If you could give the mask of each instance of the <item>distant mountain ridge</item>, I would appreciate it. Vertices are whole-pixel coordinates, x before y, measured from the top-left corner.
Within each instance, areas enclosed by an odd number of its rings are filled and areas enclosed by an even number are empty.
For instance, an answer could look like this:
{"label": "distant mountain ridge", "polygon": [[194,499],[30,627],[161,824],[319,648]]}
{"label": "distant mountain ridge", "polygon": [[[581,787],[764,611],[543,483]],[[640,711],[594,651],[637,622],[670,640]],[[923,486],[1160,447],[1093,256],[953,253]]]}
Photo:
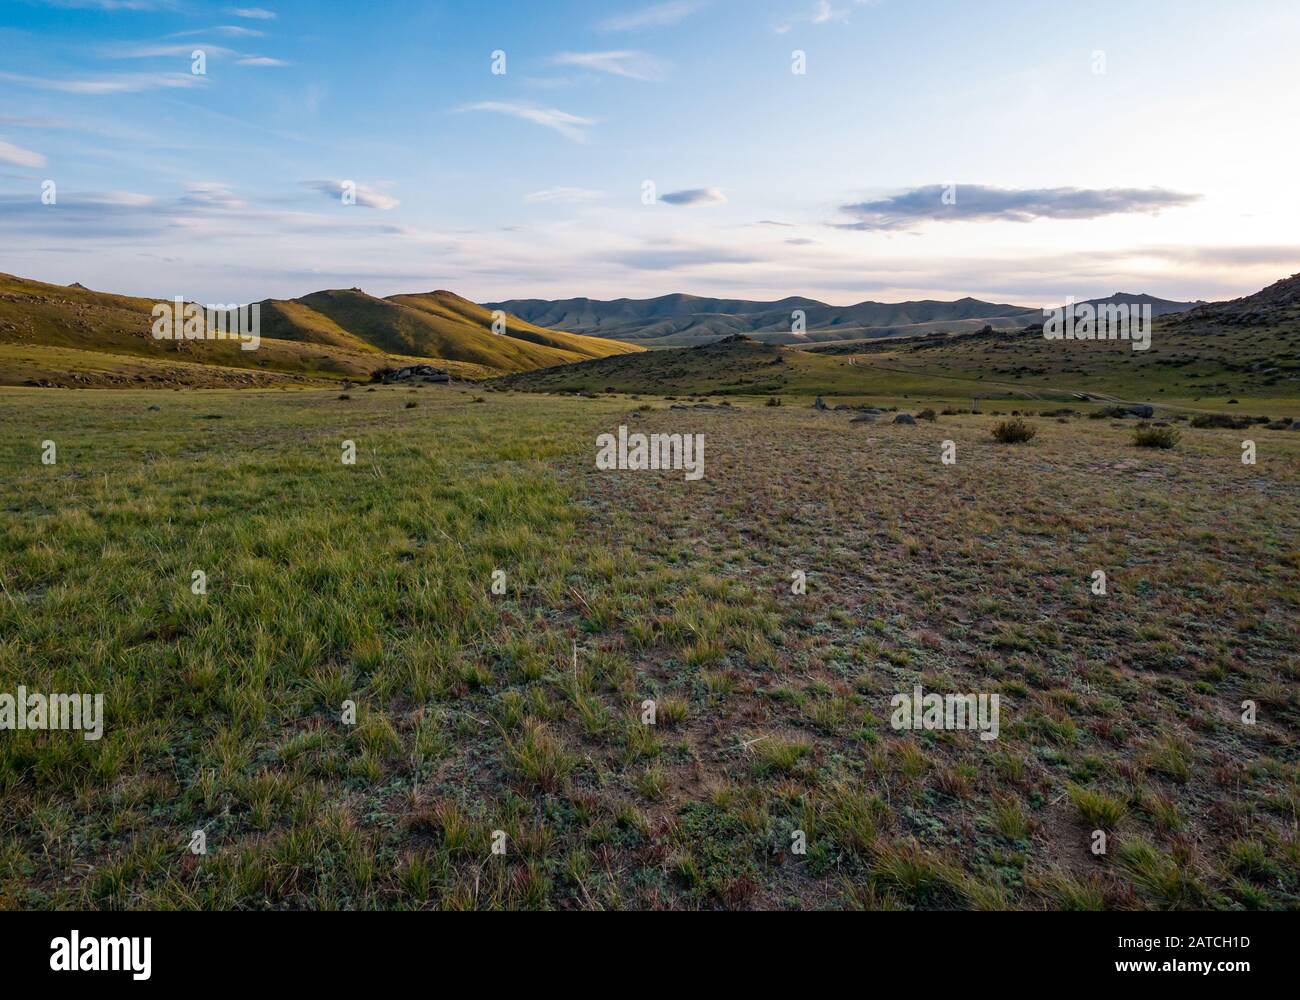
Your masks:
{"label": "distant mountain ridge", "polygon": [[[742,333],[762,342],[781,344],[819,343],[943,332],[971,332],[990,325],[996,329],[1019,329],[1042,321],[1043,309],[986,302],[969,297],[953,301],[924,300],[895,303],[866,302],[841,307],[798,296],[772,301],[707,298],[677,293],[644,300],[572,298],[560,300],[520,299],[484,304],[487,309],[501,309],[540,327],[559,328],[596,337],[612,338],[649,347],[694,346]],[[1182,311],[1197,305],[1126,293],[1118,293],[1099,302],[1133,302],[1152,305],[1155,316]],[[802,335],[792,332],[793,312],[803,310],[806,327]]]}
{"label": "distant mountain ridge", "polygon": [[905,405],[908,398],[967,399],[975,395],[1030,400],[1084,401],[1103,398],[1209,408],[1235,406],[1248,399],[1266,400],[1288,418],[1300,400],[1300,274],[1248,297],[1172,312],[1180,303],[1123,293],[1090,302],[1150,304],[1155,319],[1150,350],[1135,352],[1127,341],[1049,341],[1042,336],[1042,309],[1033,311],[1033,322],[1015,329],[993,329],[791,346],[767,343],[743,334],[684,349],[659,350],[504,376],[497,384],[516,390],[550,392],[620,392],[664,395],[677,400],[693,396],[824,396]]}

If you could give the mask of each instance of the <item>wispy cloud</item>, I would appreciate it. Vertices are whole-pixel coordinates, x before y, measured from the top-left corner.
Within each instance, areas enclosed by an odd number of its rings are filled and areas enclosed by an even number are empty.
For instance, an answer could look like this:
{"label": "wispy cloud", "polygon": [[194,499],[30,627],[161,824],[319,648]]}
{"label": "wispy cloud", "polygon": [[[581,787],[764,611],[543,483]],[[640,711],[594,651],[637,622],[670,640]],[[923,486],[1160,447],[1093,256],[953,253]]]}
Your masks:
{"label": "wispy cloud", "polygon": [[46,157],[39,153],[19,147],[0,139],[0,163],[6,163],[18,166],[36,168],[46,166]]}
{"label": "wispy cloud", "polygon": [[[851,7],[838,5],[831,0],[816,0],[810,9],[791,15],[776,24],[773,29],[780,34],[785,34],[798,24],[804,23],[818,25],[847,22],[849,18]],[[876,6],[879,0],[851,0],[851,6]]]}
{"label": "wispy cloud", "polygon": [[156,89],[187,88],[203,86],[205,78],[188,73],[152,73],[112,74],[90,79],[55,79],[0,72],[0,79],[39,89],[90,95],[139,92]]}
{"label": "wispy cloud", "polygon": [[181,44],[160,44],[144,43],[115,46],[103,50],[106,57],[117,59],[176,57],[188,59],[196,49],[201,49],[208,57],[233,55],[235,50],[198,41]]}
{"label": "wispy cloud", "polygon": [[674,206],[683,206],[690,207],[728,202],[726,196],[718,187],[682,190],[660,195],[658,200]]}
{"label": "wispy cloud", "polygon": [[190,30],[172,33],[169,37],[189,37],[206,34],[217,34],[232,37],[264,37],[264,32],[256,29],[235,25],[222,25],[211,28]]}
{"label": "wispy cloud", "polygon": [[278,17],[277,13],[268,9],[257,7],[248,7],[246,8],[231,8],[226,11],[231,15],[247,19],[260,20],[272,20]]}
{"label": "wispy cloud", "polygon": [[486,112],[504,114],[534,123],[553,130],[575,142],[585,142],[587,138],[584,129],[594,124],[592,120],[558,110],[511,102],[485,101],[466,105],[456,110],[460,112]]}
{"label": "wispy cloud", "polygon": [[658,27],[670,26],[679,23],[699,9],[700,3],[687,0],[672,0],[642,8],[608,18],[597,25],[599,30],[615,32],[622,31],[634,31]]}
{"label": "wispy cloud", "polygon": [[58,119],[47,117],[0,115],[0,125],[41,129],[66,129],[74,127],[68,123]]}
{"label": "wispy cloud", "polygon": [[247,202],[237,196],[224,185],[216,182],[198,182],[188,184],[186,193],[180,198],[181,202],[190,205],[226,209],[242,209],[247,207]]}
{"label": "wispy cloud", "polygon": [[642,81],[655,81],[663,79],[665,70],[661,62],[644,53],[630,50],[597,52],[564,52],[551,58],[553,64],[591,70]]}
{"label": "wispy cloud", "polygon": [[717,265],[754,264],[763,259],[751,253],[718,247],[704,246],[654,246],[615,253],[609,259],[628,268],[636,270],[663,271],[685,269],[692,270]]}
{"label": "wispy cloud", "polygon": [[267,56],[257,56],[247,55],[236,60],[236,65],[271,67],[281,67],[290,65],[289,61]]}
{"label": "wispy cloud", "polygon": [[1038,219],[1091,219],[1118,214],[1157,213],[1166,209],[1186,206],[1199,200],[1200,196],[1158,188],[1082,189],[1078,188],[1010,189],[978,185],[931,185],[913,189],[885,199],[843,205],[841,210],[856,221],[837,224],[837,228],[870,231],[898,230],[929,222],[988,221],[1029,222]]}
{"label": "wispy cloud", "polygon": [[544,203],[577,204],[590,202],[602,199],[605,195],[603,191],[573,187],[554,187],[531,193],[525,196],[524,201],[528,203]]}
{"label": "wispy cloud", "polygon": [[[400,205],[399,200],[375,190],[363,184],[355,184],[355,192],[356,205],[387,211]],[[345,188],[345,182],[333,180],[314,180],[302,182],[304,186],[316,190],[330,198],[341,201]]]}
{"label": "wispy cloud", "polygon": [[108,11],[147,11],[173,9],[177,6],[175,0],[44,0],[48,5],[58,7],[76,9],[94,9]]}

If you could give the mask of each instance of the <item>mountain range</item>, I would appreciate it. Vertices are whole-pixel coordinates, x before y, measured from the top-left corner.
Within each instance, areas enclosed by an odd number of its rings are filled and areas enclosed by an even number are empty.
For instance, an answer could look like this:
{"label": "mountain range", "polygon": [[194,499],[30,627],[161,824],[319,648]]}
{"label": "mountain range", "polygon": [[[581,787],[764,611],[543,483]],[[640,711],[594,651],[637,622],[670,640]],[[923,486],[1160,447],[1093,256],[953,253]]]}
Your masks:
{"label": "mountain range", "polygon": [[[1065,400],[1091,398],[1227,406],[1249,399],[1279,405],[1279,411],[1293,416],[1300,397],[1300,274],[1244,298],[1157,314],[1149,350],[1135,352],[1128,341],[1050,341],[1043,338],[1041,309],[1027,327],[879,338],[791,347],[740,334],[679,350],[652,351],[505,376],[498,384],[514,390],[553,392],[624,392],[669,395],[824,395],[838,399],[905,402],[909,395],[956,400],[978,395]],[[1100,302],[1148,298],[1117,296]],[[1150,302],[1156,314],[1162,300]]]}
{"label": "mountain range", "polygon": [[[583,298],[557,300],[519,299],[486,304],[488,309],[501,309],[540,327],[565,330],[652,347],[693,346],[741,333],[759,342],[786,344],[823,343],[946,332],[955,333],[974,331],[990,326],[996,329],[1019,329],[1042,321],[1043,309],[987,302],[968,297],[953,301],[920,300],[897,303],[864,302],[842,308],[801,296],[772,301],[707,298],[683,294],[672,294],[649,299],[596,300]],[[1169,301],[1146,295],[1119,293],[1093,303],[1151,304],[1154,317],[1190,309],[1198,303]],[[792,316],[798,309],[804,313],[806,328],[803,334],[792,333]]]}

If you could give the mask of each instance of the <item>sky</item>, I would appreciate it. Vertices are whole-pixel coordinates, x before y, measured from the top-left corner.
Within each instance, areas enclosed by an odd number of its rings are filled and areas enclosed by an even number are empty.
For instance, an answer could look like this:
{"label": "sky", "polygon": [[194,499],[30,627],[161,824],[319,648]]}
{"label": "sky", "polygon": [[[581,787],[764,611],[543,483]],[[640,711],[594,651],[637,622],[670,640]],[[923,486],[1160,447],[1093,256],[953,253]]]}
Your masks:
{"label": "sky", "polygon": [[1127,291],[1180,300],[1236,298],[1300,270],[1300,59],[1300,4],[1292,0],[987,0],[609,0],[285,1],[247,7],[189,0],[5,0],[0,6],[0,272],[134,295],[232,303],[352,286],[380,295],[446,288],[481,302],[530,297],[642,298],[673,292],[769,300],[797,294],[836,304],[966,296],[1033,307]]}

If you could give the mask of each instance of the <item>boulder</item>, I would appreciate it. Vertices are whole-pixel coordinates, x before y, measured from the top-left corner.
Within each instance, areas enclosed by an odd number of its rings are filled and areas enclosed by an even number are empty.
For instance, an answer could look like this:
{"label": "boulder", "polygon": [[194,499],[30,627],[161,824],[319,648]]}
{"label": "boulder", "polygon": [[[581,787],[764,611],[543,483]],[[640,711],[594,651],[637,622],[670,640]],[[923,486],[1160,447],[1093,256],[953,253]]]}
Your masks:
{"label": "boulder", "polygon": [[905,413],[900,413],[895,418],[893,422],[895,424],[915,426],[916,424],[916,420],[912,415]]}
{"label": "boulder", "polygon": [[384,375],[383,380],[386,384],[403,383],[419,380],[443,384],[450,383],[451,379],[449,372],[424,364],[418,364],[401,368]]}

